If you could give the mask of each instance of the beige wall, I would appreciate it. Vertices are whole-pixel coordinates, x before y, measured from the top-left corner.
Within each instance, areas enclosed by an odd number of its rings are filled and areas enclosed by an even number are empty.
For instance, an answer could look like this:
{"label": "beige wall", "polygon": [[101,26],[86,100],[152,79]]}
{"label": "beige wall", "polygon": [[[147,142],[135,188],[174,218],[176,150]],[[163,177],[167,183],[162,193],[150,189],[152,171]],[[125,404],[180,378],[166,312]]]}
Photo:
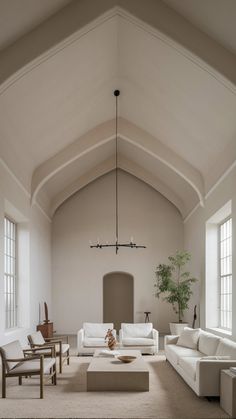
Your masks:
{"label": "beige wall", "polygon": [[114,187],[114,172],[100,178],[73,196],[58,209],[53,220],[52,268],[53,284],[53,315],[56,331],[61,332],[75,333],[82,325],[84,321],[98,322],[102,321],[103,312],[102,291],[103,276],[109,272],[120,271],[129,273],[134,276],[134,321],[144,321],[144,311],[148,310],[152,311],[151,320],[160,331],[168,331],[168,322],[176,318],[170,306],[154,297],[154,270],[159,263],[167,261],[168,255],[183,247],[183,223],[179,212],[170,202],[149,186],[124,172],[120,172],[119,179],[120,191],[119,195],[120,211],[120,241],[128,241],[132,235],[139,244],[146,244],[148,249],[121,249],[117,256],[114,249],[108,249],[98,250],[89,248],[89,240],[94,241],[99,237],[100,241],[114,241],[115,228],[114,207],[115,202]]}
{"label": "beige wall", "polygon": [[234,303],[236,299],[236,247],[235,243],[236,231],[236,168],[234,168],[218,185],[206,199],[205,204],[205,208],[198,208],[196,211],[185,224],[185,246],[193,255],[191,266],[193,273],[200,278],[200,296],[201,316],[200,321],[202,328],[206,327],[205,309],[206,305],[205,292],[207,279],[205,273],[206,266],[205,259],[205,245],[206,223],[210,218],[230,200],[232,201],[233,242],[233,290],[233,317],[232,338],[236,341],[236,306]]}
{"label": "beige wall", "polygon": [[[28,192],[24,189],[0,160],[0,345],[19,338],[24,345],[28,332],[34,330],[39,318],[39,302],[48,301],[50,313],[51,311],[51,224],[37,206],[31,206]],[[10,216],[17,222],[18,242],[18,311],[19,327],[13,330],[7,331],[5,329],[4,277],[4,261],[3,254],[4,250],[3,235],[3,227],[4,213]]]}

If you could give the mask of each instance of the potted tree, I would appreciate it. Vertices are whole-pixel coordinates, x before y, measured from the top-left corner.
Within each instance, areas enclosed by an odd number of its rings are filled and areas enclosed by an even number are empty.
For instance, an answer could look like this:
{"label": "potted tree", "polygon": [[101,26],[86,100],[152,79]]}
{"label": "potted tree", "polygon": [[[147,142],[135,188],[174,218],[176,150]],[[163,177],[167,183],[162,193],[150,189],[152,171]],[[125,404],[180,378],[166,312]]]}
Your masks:
{"label": "potted tree", "polygon": [[196,278],[191,277],[190,272],[185,270],[185,266],[191,258],[190,252],[182,251],[177,251],[175,255],[168,257],[170,264],[159,264],[155,272],[156,276],[155,289],[155,296],[159,298],[161,294],[165,294],[163,299],[171,304],[175,312],[178,316],[178,322],[174,322],[170,323],[170,328],[171,334],[179,335],[182,329],[188,324],[183,322],[184,311],[188,308],[188,303],[192,294],[191,287],[192,283],[197,282]]}

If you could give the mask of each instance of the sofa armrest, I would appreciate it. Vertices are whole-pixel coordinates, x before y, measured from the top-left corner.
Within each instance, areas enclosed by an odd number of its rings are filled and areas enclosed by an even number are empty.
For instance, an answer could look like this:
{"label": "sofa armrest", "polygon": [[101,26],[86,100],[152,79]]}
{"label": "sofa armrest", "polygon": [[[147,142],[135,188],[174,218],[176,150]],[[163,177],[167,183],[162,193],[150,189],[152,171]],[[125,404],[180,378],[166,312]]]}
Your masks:
{"label": "sofa armrest", "polygon": [[169,344],[176,344],[178,340],[179,336],[180,335],[165,335],[164,340],[164,347]]}
{"label": "sofa armrest", "polygon": [[84,334],[84,329],[82,328],[78,331],[77,336],[77,349],[79,353],[79,349],[82,348],[83,348]]}
{"label": "sofa armrest", "polygon": [[123,339],[123,332],[121,328],[119,331],[119,342],[122,343]]}
{"label": "sofa armrest", "polygon": [[216,360],[198,359],[196,366],[196,381],[198,384],[199,396],[220,396],[220,373],[222,369],[228,369],[232,366],[236,366],[236,360]]}
{"label": "sofa armrest", "polygon": [[153,339],[155,342],[155,344],[156,348],[155,353],[158,353],[159,347],[159,331],[153,328],[152,334],[153,338]]}

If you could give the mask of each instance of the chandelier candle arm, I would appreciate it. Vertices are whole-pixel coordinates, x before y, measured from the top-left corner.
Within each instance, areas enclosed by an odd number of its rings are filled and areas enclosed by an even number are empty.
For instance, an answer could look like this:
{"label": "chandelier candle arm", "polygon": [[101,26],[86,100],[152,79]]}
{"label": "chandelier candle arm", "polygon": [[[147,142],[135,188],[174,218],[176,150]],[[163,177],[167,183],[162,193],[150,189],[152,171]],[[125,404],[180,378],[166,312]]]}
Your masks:
{"label": "chandelier candle arm", "polygon": [[119,215],[118,210],[119,212],[118,199],[118,98],[120,94],[120,90],[115,90],[114,95],[116,99],[116,103],[115,124],[115,218],[116,222],[115,231],[115,236],[116,238],[115,243],[108,244],[110,243],[106,242],[105,244],[100,244],[99,239],[97,240],[97,244],[94,244],[90,243],[90,248],[95,248],[100,249],[108,247],[115,247],[116,254],[118,254],[118,251],[120,247],[132,248],[146,248],[146,246],[144,245],[137,245],[134,241],[133,237],[131,235],[130,242],[128,243],[119,243]]}

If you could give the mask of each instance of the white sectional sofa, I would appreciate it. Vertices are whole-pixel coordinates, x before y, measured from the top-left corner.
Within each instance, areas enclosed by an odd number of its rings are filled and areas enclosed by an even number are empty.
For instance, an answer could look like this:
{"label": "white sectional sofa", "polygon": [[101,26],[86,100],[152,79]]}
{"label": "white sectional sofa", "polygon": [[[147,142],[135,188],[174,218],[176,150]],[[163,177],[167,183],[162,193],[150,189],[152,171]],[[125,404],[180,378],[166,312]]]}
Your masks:
{"label": "white sectional sofa", "polygon": [[217,336],[211,333],[208,333],[200,329],[195,329],[185,328],[180,336],[165,336],[165,350],[166,358],[186,382],[195,392],[199,396],[204,396],[208,397],[220,395],[220,370],[227,369],[231,366],[236,366],[236,343],[228,339]]}
{"label": "white sectional sofa", "polygon": [[152,323],[121,323],[121,329],[119,333],[119,340],[121,348],[132,349],[136,349],[140,350],[144,354],[157,354],[159,346],[159,335],[158,331],[154,329]]}
{"label": "white sectional sofa", "polygon": [[116,337],[116,332],[117,331],[113,330],[114,326],[113,323],[84,323],[83,328],[78,331],[77,338],[77,347],[78,355],[82,355],[85,354],[90,355],[94,353],[95,349],[100,348],[106,348],[107,344],[104,339],[106,335],[108,329],[112,329],[115,337]]}

